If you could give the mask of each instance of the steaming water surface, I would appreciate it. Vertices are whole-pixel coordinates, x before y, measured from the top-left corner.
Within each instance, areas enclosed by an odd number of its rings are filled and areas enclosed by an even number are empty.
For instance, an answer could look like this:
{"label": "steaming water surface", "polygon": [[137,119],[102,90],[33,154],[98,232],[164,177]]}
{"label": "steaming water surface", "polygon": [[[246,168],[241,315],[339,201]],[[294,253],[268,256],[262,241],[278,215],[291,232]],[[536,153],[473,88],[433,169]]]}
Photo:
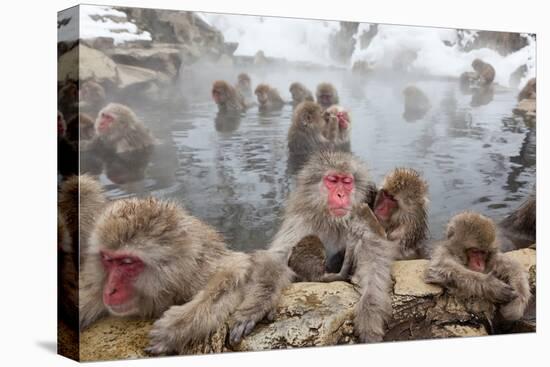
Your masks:
{"label": "steaming water surface", "polygon": [[[400,165],[420,170],[429,183],[429,223],[432,238],[440,238],[447,220],[454,214],[465,209],[476,210],[498,220],[527,197],[535,181],[535,129],[511,114],[516,104],[517,91],[495,89],[492,101],[486,105],[471,107],[472,96],[460,93],[457,80],[413,80],[406,76],[392,82],[383,76],[370,76],[363,80],[343,72],[280,72],[251,74],[254,85],[264,80],[277,87],[285,99],[289,99],[288,86],[292,81],[301,80],[312,90],[319,81],[332,81],[340,93],[340,104],[349,109],[352,117],[352,151],[367,163],[374,181],[380,183],[385,173]],[[212,82],[205,82],[208,87],[196,94],[187,104],[170,108],[136,108],[137,113],[163,143],[158,147],[148,168],[145,181],[119,187],[101,176],[110,197],[151,194],[178,200],[194,215],[212,225],[222,233],[233,248],[247,250],[266,247],[278,228],[285,200],[293,184],[287,172],[287,154],[286,137],[292,114],[292,106],[287,106],[280,112],[264,115],[253,109],[223,129],[215,122],[217,110],[207,91]],[[411,83],[424,90],[430,99],[432,107],[424,117],[416,121],[406,121],[403,116],[402,88]],[[235,80],[235,74],[227,80]]]}

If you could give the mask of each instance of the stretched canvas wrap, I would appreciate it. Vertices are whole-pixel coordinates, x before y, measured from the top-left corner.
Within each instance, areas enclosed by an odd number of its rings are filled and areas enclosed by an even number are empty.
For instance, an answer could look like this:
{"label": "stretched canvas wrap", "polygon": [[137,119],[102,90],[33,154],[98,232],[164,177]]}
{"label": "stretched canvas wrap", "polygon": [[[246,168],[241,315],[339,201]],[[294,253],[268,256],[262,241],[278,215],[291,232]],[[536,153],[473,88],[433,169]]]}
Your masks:
{"label": "stretched canvas wrap", "polygon": [[322,20],[87,5],[81,5],[58,12],[58,353],[79,361],[109,360],[183,354],[218,353],[536,332],[536,34]]}

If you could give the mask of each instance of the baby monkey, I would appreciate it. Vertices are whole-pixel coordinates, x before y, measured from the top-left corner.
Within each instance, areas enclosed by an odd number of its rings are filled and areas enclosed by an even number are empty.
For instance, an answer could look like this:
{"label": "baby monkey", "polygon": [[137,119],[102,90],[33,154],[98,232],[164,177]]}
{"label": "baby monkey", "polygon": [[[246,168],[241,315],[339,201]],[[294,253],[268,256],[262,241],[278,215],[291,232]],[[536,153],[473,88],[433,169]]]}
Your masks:
{"label": "baby monkey", "polygon": [[520,264],[504,255],[500,252],[499,244],[496,240],[496,226],[492,220],[480,214],[472,212],[463,212],[452,218],[447,227],[446,238],[434,251],[428,268],[426,272],[426,282],[440,285],[450,289],[460,298],[481,298],[500,305],[499,312],[505,320],[512,321],[520,319],[523,315],[530,297],[530,292],[527,274],[522,268]]}

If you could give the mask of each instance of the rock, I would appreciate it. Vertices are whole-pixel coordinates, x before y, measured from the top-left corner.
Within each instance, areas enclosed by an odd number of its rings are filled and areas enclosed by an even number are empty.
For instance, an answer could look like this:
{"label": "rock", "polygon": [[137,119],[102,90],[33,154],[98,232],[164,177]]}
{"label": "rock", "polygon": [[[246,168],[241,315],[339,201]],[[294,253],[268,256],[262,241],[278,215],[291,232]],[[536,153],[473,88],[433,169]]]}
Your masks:
{"label": "rock", "polygon": [[237,346],[235,350],[244,351],[263,350],[343,344],[354,342],[353,331],[353,307],[359,298],[359,294],[351,284],[343,282],[334,282],[332,283],[296,283],[287,288],[277,309],[276,322],[258,325],[254,331]]}
{"label": "rock", "polygon": [[359,27],[359,23],[353,22],[340,21],[340,29],[329,36],[329,54],[331,58],[337,62],[344,64],[348,64],[355,49],[356,40],[354,37]]}
{"label": "rock", "polygon": [[102,52],[81,44],[64,54],[58,59],[58,81],[63,81],[67,79],[79,80],[84,80],[93,79],[100,84],[107,83],[117,84],[117,70],[116,63]]}
{"label": "rock", "polygon": [[457,30],[457,33],[460,45],[463,51],[468,52],[475,49],[486,48],[484,47],[490,48],[498,52],[500,55],[505,56],[518,50],[524,47],[528,44],[528,40],[525,34],[508,32],[484,31]]}
{"label": "rock", "polygon": [[148,344],[148,334],[153,321],[141,320],[135,320],[112,317],[108,317],[92,325],[81,333],[80,361],[112,360],[119,359],[137,358],[146,356],[143,350]]}
{"label": "rock", "polygon": [[114,39],[111,37],[97,37],[95,38],[87,39],[80,41],[86,46],[100,50],[112,49],[114,46]]}
{"label": "rock", "polygon": [[124,89],[137,84],[142,84],[151,82],[157,80],[159,74],[153,70],[128,65],[118,64],[117,69],[119,83],[118,85],[120,89]]}
{"label": "rock", "polygon": [[172,44],[155,44],[148,48],[138,48],[134,47],[130,48],[126,47],[109,50],[107,54],[112,58],[115,62],[128,65],[136,66],[162,72],[174,77],[176,76],[181,65],[182,61],[181,54],[181,50]]}
{"label": "rock", "polygon": [[[263,321],[239,345],[231,346],[226,343],[229,325],[224,325],[204,343],[193,347],[190,354],[235,351],[250,351],[344,344],[352,344],[358,342],[353,334],[354,307],[361,296],[355,286],[345,282],[327,283],[294,283],[284,290],[273,322]],[[458,300],[438,286],[424,284],[423,274],[427,265],[427,260],[396,261],[391,272],[394,283],[392,298],[392,315],[384,341],[488,335],[494,332],[489,321],[495,311],[494,305],[486,302],[471,302]],[[143,348],[147,346],[147,336],[153,321],[124,319],[109,317],[94,324],[82,333],[80,356],[83,361],[129,358],[137,358],[145,356]],[[523,249],[506,254],[518,261],[530,274],[530,281],[533,288],[536,269],[536,251],[532,249]],[[518,321],[507,332],[528,332],[536,329],[535,317]]]}
{"label": "rock", "polygon": [[429,262],[428,260],[411,260],[409,261],[399,261],[394,263],[392,271],[394,282],[394,294],[397,295],[422,297],[438,295],[443,293],[443,289],[435,285],[424,283],[424,274]]}

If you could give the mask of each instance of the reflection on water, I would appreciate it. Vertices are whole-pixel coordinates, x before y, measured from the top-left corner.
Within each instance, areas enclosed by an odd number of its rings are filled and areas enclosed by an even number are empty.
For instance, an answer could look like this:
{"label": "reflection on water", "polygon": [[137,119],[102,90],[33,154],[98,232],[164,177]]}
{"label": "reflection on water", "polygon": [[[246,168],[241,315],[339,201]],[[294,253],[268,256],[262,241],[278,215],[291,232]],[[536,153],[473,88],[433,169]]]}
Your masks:
{"label": "reflection on water", "polygon": [[[301,81],[312,90],[320,81],[332,81],[339,91],[341,104],[350,110],[353,122],[352,133],[352,151],[367,162],[373,180],[379,183],[385,173],[397,166],[407,166],[422,171],[430,186],[430,207],[429,220],[432,237],[437,238],[443,233],[444,225],[453,214],[464,209],[476,210],[498,220],[527,196],[535,180],[535,129],[514,118],[511,112],[516,103],[516,91],[496,91],[477,96],[461,93],[458,81],[438,80],[409,80],[405,77],[391,83],[375,76],[365,80],[343,76],[341,72],[331,71],[315,74],[302,71],[298,73],[272,73],[268,82],[277,87],[285,100],[290,100],[288,87],[292,81]],[[267,246],[279,224],[279,216],[292,183],[287,173],[287,157],[286,137],[293,108],[287,104],[281,111],[261,114],[254,107],[245,114],[224,120],[217,116],[217,108],[206,93],[199,93],[184,107],[159,110],[136,107],[136,113],[153,132],[159,141],[144,172],[144,180],[117,186],[104,172],[100,178],[112,198],[151,193],[180,201],[194,215],[216,227],[234,248],[247,250]],[[412,83],[426,92],[432,106],[426,114],[411,122],[405,122],[402,89]],[[253,86],[263,81],[266,76],[251,74]]]}

